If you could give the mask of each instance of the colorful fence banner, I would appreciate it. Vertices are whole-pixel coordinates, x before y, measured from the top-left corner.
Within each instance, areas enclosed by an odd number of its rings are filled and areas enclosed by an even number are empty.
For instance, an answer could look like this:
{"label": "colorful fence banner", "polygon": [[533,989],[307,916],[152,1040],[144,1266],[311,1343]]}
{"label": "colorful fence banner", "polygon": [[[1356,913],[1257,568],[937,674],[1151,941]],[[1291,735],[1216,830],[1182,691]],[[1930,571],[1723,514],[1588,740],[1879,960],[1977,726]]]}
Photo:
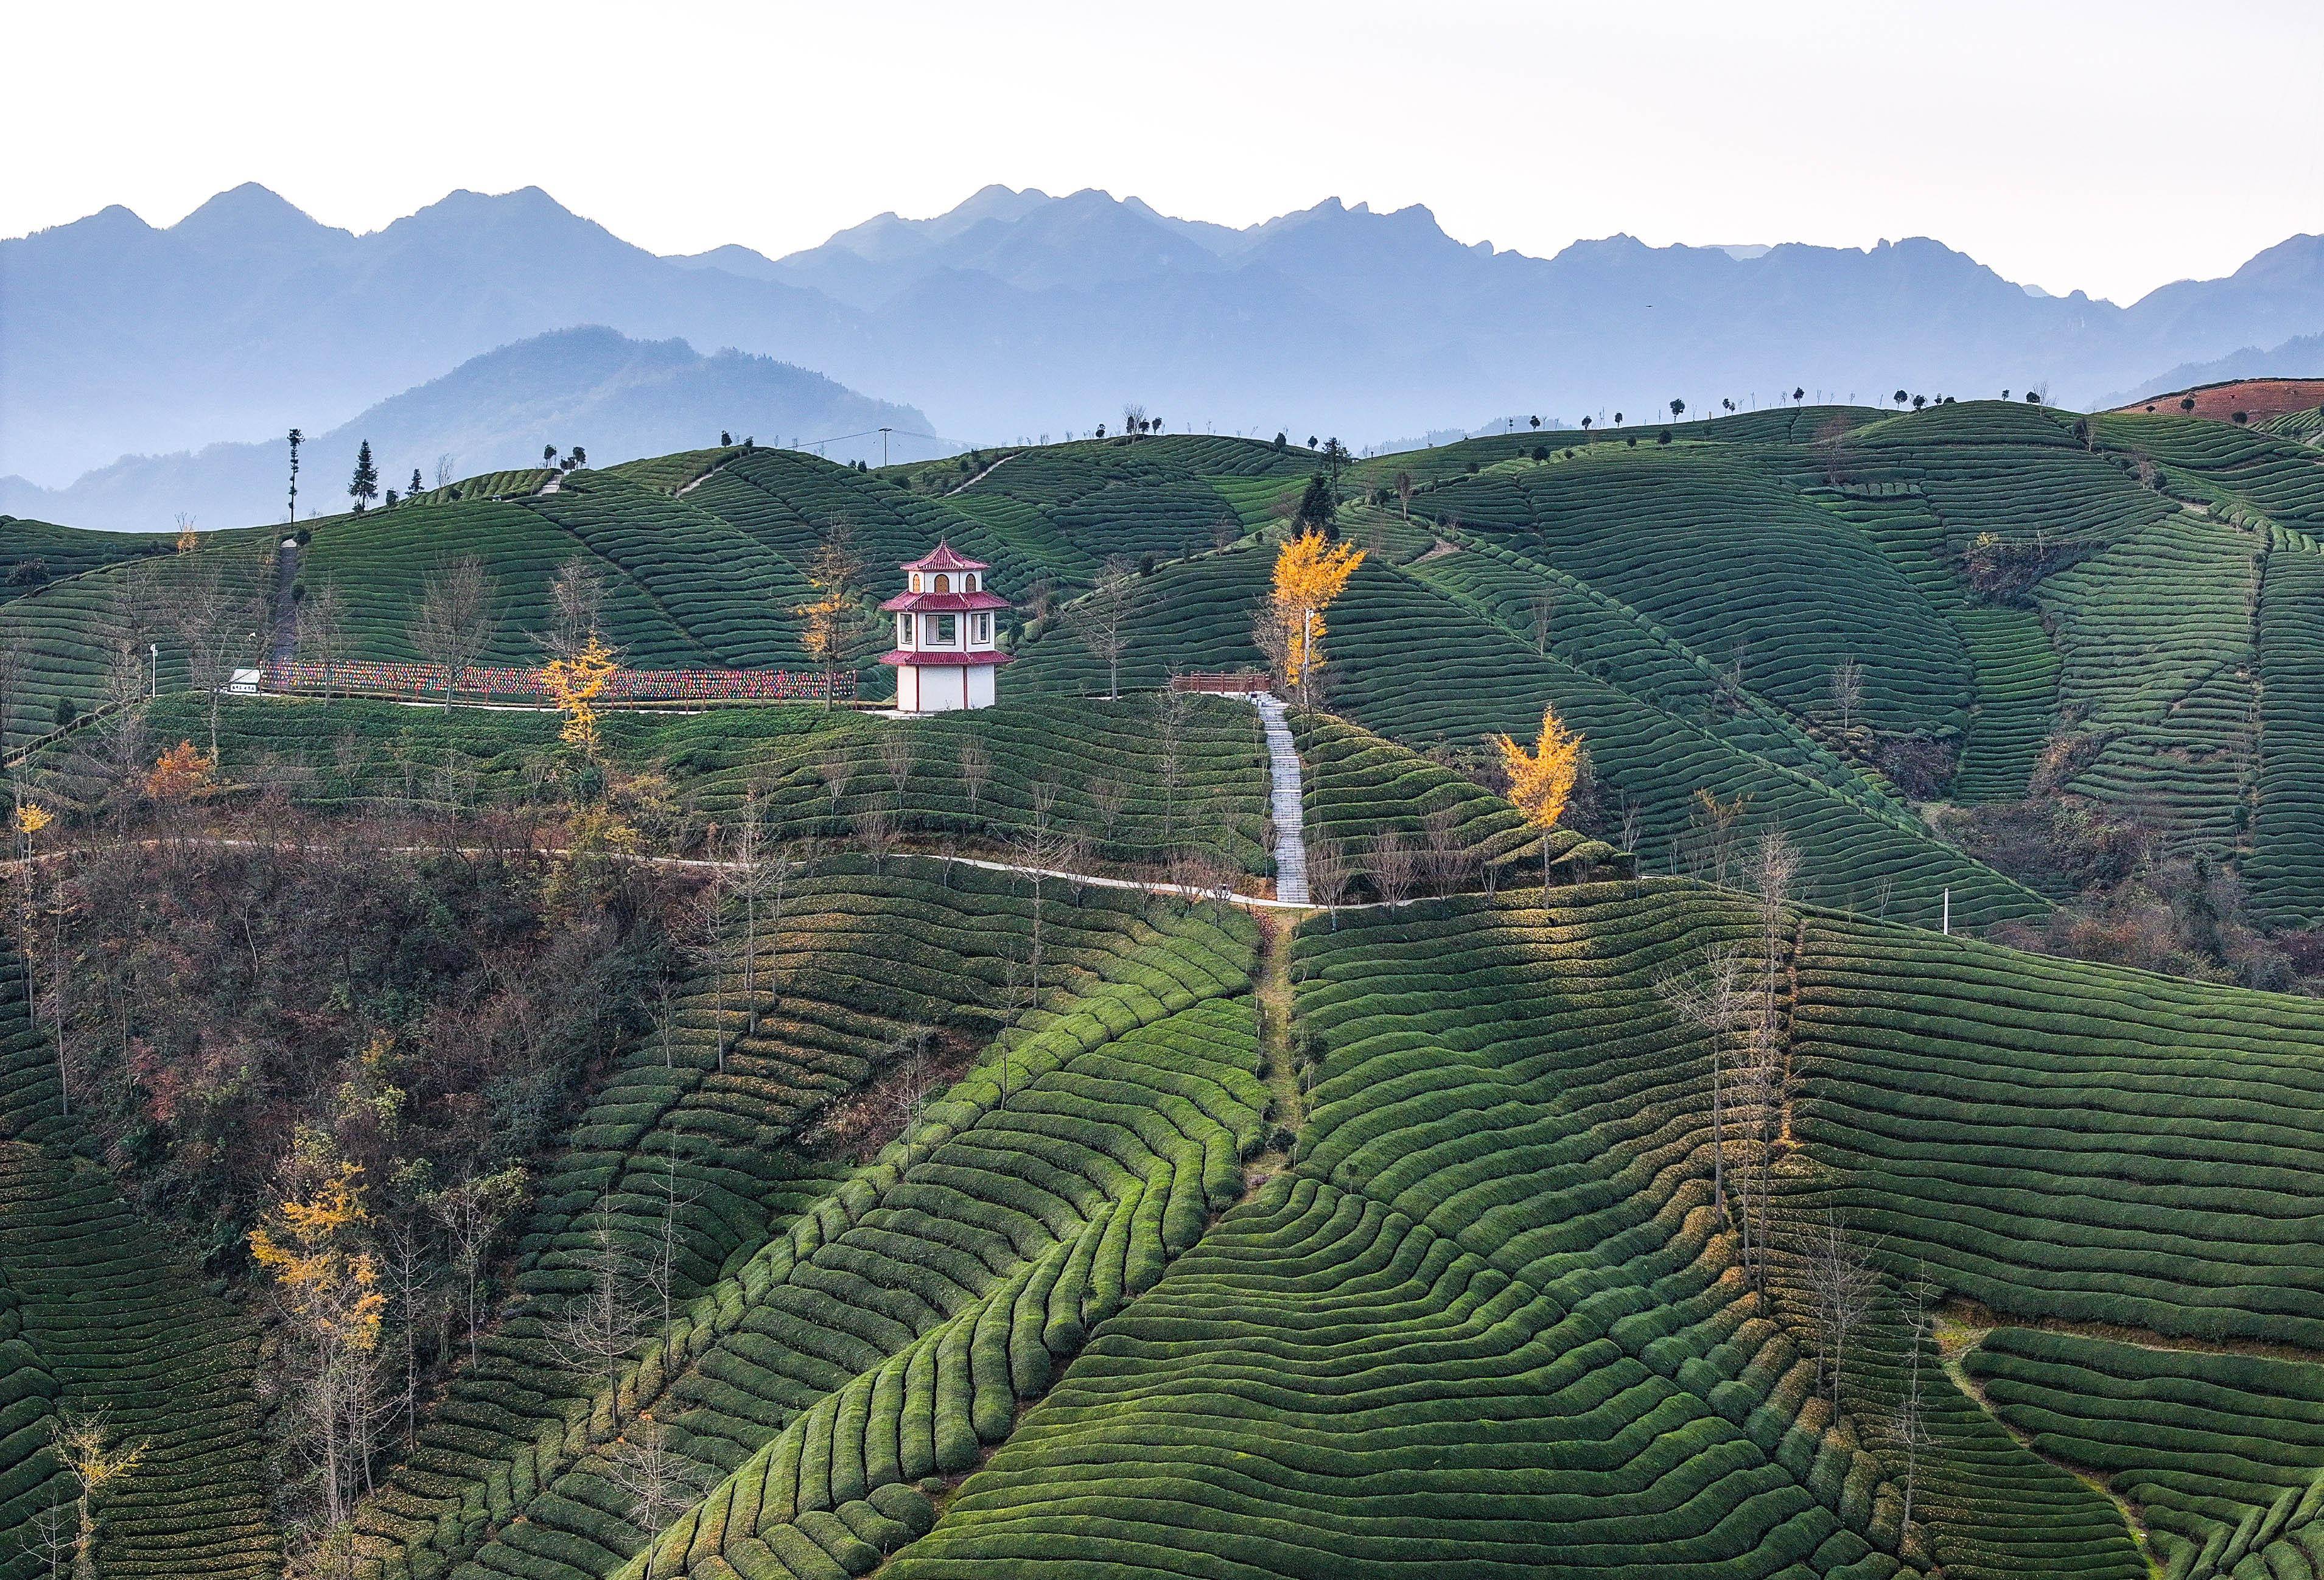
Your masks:
{"label": "colorful fence banner", "polygon": [[[825,701],[825,677],[818,672],[776,670],[659,670],[623,669],[613,672],[601,697],[608,701]],[[330,688],[360,693],[441,697],[445,690],[446,666],[429,663],[349,660],[327,666]],[[463,695],[546,699],[541,669],[480,666],[461,671],[456,690]],[[266,686],[273,690],[321,690],[326,684],[326,666],[307,662],[279,662],[266,666]],[[853,701],[857,694],[857,675],[843,670],[834,676],[829,696],[835,701]]]}

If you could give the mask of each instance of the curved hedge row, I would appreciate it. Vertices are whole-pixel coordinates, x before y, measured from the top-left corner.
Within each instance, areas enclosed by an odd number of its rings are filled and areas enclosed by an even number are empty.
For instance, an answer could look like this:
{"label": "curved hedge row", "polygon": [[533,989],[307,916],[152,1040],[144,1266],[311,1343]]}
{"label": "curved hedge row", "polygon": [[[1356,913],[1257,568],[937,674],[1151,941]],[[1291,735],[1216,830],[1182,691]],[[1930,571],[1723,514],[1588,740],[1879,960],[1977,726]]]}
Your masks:
{"label": "curved hedge row", "polygon": [[1974,704],[1948,798],[1960,802],[2014,801],[2024,797],[2034,767],[2050,732],[2057,699],[2060,660],[2037,612],[2025,607],[1973,601],[1948,557],[1944,527],[1916,487],[1898,485],[1899,492],[1873,495],[1829,489],[1813,497],[1853,524],[1889,557],[1960,634],[1970,661]]}
{"label": "curved hedge row", "polygon": [[2255,914],[2264,923],[2289,928],[2324,924],[2324,556],[2280,540],[2267,553],[2256,623],[2259,702],[2258,766],[2250,853],[2243,869]]}
{"label": "curved hedge row", "polygon": [[[924,863],[886,877],[851,859],[798,887],[782,932],[764,929],[753,1003],[736,962],[693,985],[667,1042],[652,1036],[631,1051],[576,1127],[519,1245],[516,1301],[422,1434],[420,1449],[361,1516],[387,1574],[436,1575],[464,1563],[523,1575],[603,1574],[644,1539],[619,1518],[604,1463],[588,1463],[639,1410],[651,1408],[677,1450],[706,1473],[729,1474],[818,1399],[882,1355],[897,1309],[853,1282],[868,1272],[855,1252],[816,1250],[865,1211],[862,1180],[839,1187],[800,1151],[801,1128],[882,1072],[923,1031],[942,1043],[1005,1023],[1003,979],[1029,953],[1033,898],[1006,877],[964,868],[927,880]],[[1042,911],[1044,1007],[1028,1017],[1047,1035],[1097,1041],[1244,986],[1252,934],[1240,916],[1094,889],[1074,904],[1059,887]],[[652,1254],[667,1213],[678,1236],[679,1326],[649,1343],[618,1408],[558,1365],[543,1334],[564,1298],[587,1283],[600,1230],[618,1247]],[[951,1236],[989,1236],[991,1218],[971,1214]],[[873,1282],[912,1289],[911,1277],[871,1271]],[[868,1229],[876,1254],[901,1254]]]}
{"label": "curved hedge row", "polygon": [[1650,965],[1748,926],[1740,909],[1677,886],[1593,886],[1549,913],[1480,899],[1343,916],[1337,932],[1310,924],[1296,937],[1297,1024],[1324,1056],[1292,1171],[1273,1180],[1112,1320],[925,1537],[892,1564],[898,1580],[979,1575],[1398,1575],[1424,1563],[1491,1580],[1546,1573],[1891,1575],[1908,1569],[1895,1555],[1897,1497],[1872,1460],[1821,1428],[1789,1339],[1744,1308],[1707,1206],[1706,1046],[1671,1024],[1650,988]]}
{"label": "curved hedge row", "polygon": [[[1866,904],[1885,881],[1903,915],[1932,926],[1939,919],[1943,888],[1951,887],[1955,923],[1969,926],[2044,910],[2040,899],[1933,839],[1923,825],[1859,780],[1853,794],[1741,751],[1711,733],[1523,644],[1492,620],[1401,570],[1366,561],[1331,612],[1323,705],[1416,749],[1443,743],[1478,745],[1492,731],[1530,739],[1546,703],[1585,736],[1608,810],[1633,800],[1640,808],[1638,855],[1655,870],[1690,864],[1702,845],[1692,827],[1699,789],[1727,802],[1744,798],[1736,847],[1778,825],[1808,854],[1801,875],[1807,895],[1826,904]],[[1124,685],[1159,686],[1172,665],[1199,670],[1257,667],[1262,662],[1250,638],[1250,616],[1268,583],[1267,556],[1248,551],[1205,556],[1158,574],[1122,665]],[[1041,632],[1010,674],[1019,692],[1085,694],[1103,682],[1066,621]]]}
{"label": "curved hedge row", "polygon": [[1985,1335],[1960,1360],[2000,1418],[2043,1454],[2100,1476],[2112,1492],[2138,1507],[2172,1576],[2268,1576],[2311,1574],[2324,1553],[2324,1368],[2311,1361],[2151,1346],[2068,1333],[2001,1327]]}
{"label": "curved hedge row", "polygon": [[144,1459],[104,1501],[97,1557],[106,1575],[264,1580],[281,1572],[281,1541],[270,1520],[254,1386],[255,1337],[245,1321],[198,1282],[167,1236],[135,1217],[104,1172],[56,1149],[74,1130],[58,1111],[52,1047],[29,1025],[18,959],[0,952],[0,1358],[12,1362],[0,1382],[0,1575],[29,1577],[40,1572],[31,1521],[67,1494],[71,1484],[45,1445],[53,1410],[103,1414],[115,1447],[144,1441]]}
{"label": "curved hedge row", "polygon": [[1886,727],[1960,726],[1969,701],[1969,663],[1959,637],[1904,578],[1861,537],[1784,485],[1710,447],[1640,451],[1607,447],[1590,464],[1531,469],[1518,475],[1442,483],[1424,496],[1426,512],[1436,519],[1462,522],[1596,587],[1652,620],[1717,666],[1740,660],[1747,685],[1803,716],[1825,705],[1831,669],[1852,655],[1865,668],[1865,716]]}
{"label": "curved hedge row", "polygon": [[918,1336],[825,1398],[754,1456],[621,1573],[627,1576],[735,1572],[811,1575],[861,1572],[876,1555],[927,1530],[934,1516],[909,1482],[973,1466],[984,1444],[1008,1436],[1020,1401],[1038,1397],[1089,1332],[1148,1288],[1242,1191],[1239,1158],[1256,1145],[1267,1097],[1257,1072],[1256,1028],[1248,999],[1213,999],[1116,1037],[1092,1024],[1047,1030],[1014,1045],[1016,1090],[1004,1103],[991,1057],[931,1110],[924,1131],[883,1155],[884,1184],[847,1203],[852,1226],[826,1217],[824,1256],[881,1282],[879,1263],[918,1300],[899,1329]]}
{"label": "curved hedge row", "polygon": [[2010,1316],[2126,1325],[2175,1335],[2324,1346],[2324,1143],[2312,1120],[2324,1098],[2324,1010],[2311,1002],[2058,960],[1891,927],[1821,917],[1808,921],[1796,969],[1793,1063],[1801,1091],[1793,1126],[1815,1157],[1842,1172],[1832,1190],[1865,1232],[1885,1236],[1892,1264],[1919,1263],[1943,1286]]}
{"label": "curved hedge row", "polygon": [[2043,579],[2034,593],[2052,624],[2061,660],[2060,703],[2100,745],[2066,787],[2118,804],[2200,849],[2232,850],[2239,834],[2244,773],[2251,748],[2257,700],[2250,674],[2253,659],[2252,609],[2257,587],[2259,544],[2252,536],[2186,514],[2125,537],[2096,556]]}

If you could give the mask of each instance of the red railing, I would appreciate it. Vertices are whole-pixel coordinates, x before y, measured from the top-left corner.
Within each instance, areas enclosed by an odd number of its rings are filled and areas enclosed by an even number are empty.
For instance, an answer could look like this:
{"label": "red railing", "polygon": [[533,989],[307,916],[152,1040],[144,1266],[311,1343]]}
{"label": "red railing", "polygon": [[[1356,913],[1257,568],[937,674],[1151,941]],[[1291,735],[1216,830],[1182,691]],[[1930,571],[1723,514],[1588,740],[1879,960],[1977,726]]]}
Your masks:
{"label": "red railing", "polygon": [[1173,691],[1240,694],[1265,694],[1272,689],[1272,677],[1265,671],[1192,673],[1174,675],[1169,681]]}
{"label": "red railing", "polygon": [[[601,696],[606,701],[825,701],[826,678],[818,672],[776,670],[670,670],[621,669],[612,674]],[[328,666],[329,688],[365,694],[441,697],[445,689],[446,666],[437,664],[350,660]],[[541,669],[482,666],[461,671],[456,689],[461,695],[545,699]],[[320,690],[326,686],[326,666],[314,662],[270,663],[265,669],[265,685],[272,690]],[[840,671],[834,678],[829,694],[834,701],[854,701],[858,677],[851,671]]]}

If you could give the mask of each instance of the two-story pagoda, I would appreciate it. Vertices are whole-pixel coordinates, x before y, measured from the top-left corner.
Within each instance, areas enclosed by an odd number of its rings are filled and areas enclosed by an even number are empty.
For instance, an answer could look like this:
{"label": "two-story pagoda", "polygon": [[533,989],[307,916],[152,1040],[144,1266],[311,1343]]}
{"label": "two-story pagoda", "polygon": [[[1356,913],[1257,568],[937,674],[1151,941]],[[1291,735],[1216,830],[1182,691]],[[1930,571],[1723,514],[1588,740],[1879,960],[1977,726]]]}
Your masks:
{"label": "two-story pagoda", "polygon": [[932,553],[900,566],[908,577],[907,590],[879,606],[894,616],[896,647],[880,660],[896,669],[898,710],[922,713],[989,707],[995,702],[995,671],[1010,657],[997,649],[995,619],[1010,603],[985,587],[986,564],[962,556],[941,539]]}

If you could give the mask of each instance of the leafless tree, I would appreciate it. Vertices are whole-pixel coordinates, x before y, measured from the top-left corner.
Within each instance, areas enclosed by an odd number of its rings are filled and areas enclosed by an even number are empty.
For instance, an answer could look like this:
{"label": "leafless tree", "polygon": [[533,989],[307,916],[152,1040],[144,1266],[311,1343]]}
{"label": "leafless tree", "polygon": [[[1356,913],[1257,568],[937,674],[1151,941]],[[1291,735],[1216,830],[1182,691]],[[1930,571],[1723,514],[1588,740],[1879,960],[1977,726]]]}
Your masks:
{"label": "leafless tree", "polygon": [[1739,1118],[1746,1150],[1735,1182],[1743,1231],[1742,1243],[1746,1277],[1760,1307],[1766,1309],[1768,1300],[1768,1252],[1774,1242],[1776,1205],[1774,1169],[1780,1152],[1790,1089],[1790,1070],[1770,1026],[1759,1015],[1750,1013],[1736,1072],[1731,1081],[1732,1105]]}
{"label": "leafless tree", "polygon": [[191,683],[205,696],[211,758],[217,756],[220,698],[235,667],[254,656],[260,634],[262,607],[254,581],[244,573],[244,563],[226,551],[175,556],[168,591],[171,624],[184,652]]}
{"label": "leafless tree", "polygon": [[1836,1416],[1845,1403],[1843,1391],[1849,1337],[1872,1311],[1881,1288],[1869,1247],[1849,1232],[1836,1208],[1810,1228],[1805,1247],[1805,1278],[1817,1334],[1817,1379],[1819,1393],[1829,1398]]}
{"label": "leafless tree", "polygon": [[1399,904],[1411,895],[1416,875],[1416,858],[1409,841],[1397,831],[1388,830],[1378,833],[1372,841],[1370,864],[1373,880],[1382,900],[1392,905]]}
{"label": "leafless tree", "polygon": [[344,602],[335,583],[324,583],[318,591],[302,601],[296,616],[296,641],[298,652],[304,661],[320,666],[323,673],[323,696],[331,697],[338,666],[346,657],[346,631]]}
{"label": "leafless tree", "polygon": [[494,583],[477,556],[466,554],[427,575],[409,633],[413,647],[426,661],[440,666],[444,674],[445,706],[450,708],[461,679],[490,648],[498,629]]}
{"label": "leafless tree", "polygon": [[[1655,980],[1655,991],[1677,1021],[1708,1040],[1711,1052],[1711,1112],[1714,1208],[1723,1218],[1727,1211],[1726,1159],[1727,1148],[1726,1123],[1735,1047],[1749,1002],[1741,955],[1733,944],[1722,943],[1709,947],[1702,962],[1691,968],[1671,971]],[[1746,1218],[1747,1266],[1749,1224]]]}
{"label": "leafless tree", "polygon": [[1923,1368],[1932,1333],[1933,1289],[1918,1281],[1909,1290],[1910,1304],[1904,1376],[1890,1429],[1904,1458],[1901,1534],[1909,1538],[1917,1488],[1917,1473],[1923,1454],[1934,1445],[1925,1419]]}
{"label": "leafless tree", "polygon": [[1110,848],[1112,843],[1116,828],[1129,795],[1128,785],[1118,776],[1103,776],[1092,782],[1089,787],[1090,800],[1098,818],[1101,840]]}
{"label": "leafless tree", "polygon": [[381,1287],[395,1317],[395,1330],[402,1353],[402,1378],[393,1410],[401,1417],[407,1450],[416,1442],[416,1410],[419,1389],[420,1336],[437,1308],[438,1292],[432,1248],[415,1225],[399,1220],[384,1224],[379,1236],[381,1253],[378,1261]]}
{"label": "leafless tree", "polygon": [[1772,1031],[1776,1024],[1777,984],[1781,962],[1780,949],[1784,911],[1801,862],[1797,850],[1779,828],[1763,831],[1748,861],[1748,876],[1759,914],[1762,929],[1763,1021]]}
{"label": "leafless tree", "polygon": [[930,1034],[927,1026],[916,1024],[908,1028],[897,1042],[900,1058],[883,1092],[885,1116],[894,1137],[905,1146],[904,1168],[908,1171],[917,1160],[914,1129],[925,1110],[930,1082],[926,1049]]}
{"label": "leafless tree", "polygon": [[1271,598],[1253,611],[1251,638],[1253,645],[1267,660],[1274,689],[1286,696],[1291,691],[1290,672],[1294,642],[1294,625]]}
{"label": "leafless tree", "polygon": [[1119,697],[1119,666],[1130,640],[1130,620],[1138,579],[1135,565],[1124,555],[1112,555],[1103,562],[1091,592],[1083,599],[1079,611],[1078,633],[1090,654],[1109,667],[1109,701]]}
{"label": "leafless tree", "polygon": [[915,768],[916,743],[908,727],[899,726],[886,730],[880,739],[879,753],[882,767],[892,786],[898,818],[902,818],[906,791]]}
{"label": "leafless tree", "polygon": [[471,1365],[475,1364],[484,1315],[483,1285],[491,1249],[503,1226],[524,1200],[527,1177],[521,1166],[512,1166],[493,1174],[475,1177],[429,1197],[429,1210],[444,1227],[450,1267],[460,1284],[463,1318]]}
{"label": "leafless tree", "polygon": [[1528,604],[1532,629],[1537,655],[1545,655],[1555,602],[1554,592],[1545,589],[1532,594]]}
{"label": "leafless tree", "polygon": [[19,1549],[39,1568],[44,1569],[50,1580],[65,1580],[71,1574],[76,1536],[74,1501],[69,1497],[38,1511],[19,1532]]}
{"label": "leafless tree", "polygon": [[963,792],[968,801],[971,818],[977,816],[982,798],[991,778],[992,766],[990,749],[981,737],[970,733],[962,739],[958,750],[959,776]]}
{"label": "leafless tree", "polygon": [[553,657],[570,658],[581,652],[593,636],[602,639],[602,611],[607,593],[604,578],[584,560],[576,556],[560,566],[550,584],[550,619],[548,626],[535,635],[534,641]]}
{"label": "leafless tree", "polygon": [[599,1225],[581,1262],[589,1281],[581,1291],[568,1298],[561,1312],[543,1327],[542,1337],[560,1366],[593,1386],[602,1383],[609,1392],[616,1392],[624,1365],[644,1335],[647,1322],[632,1299],[633,1272],[629,1258],[608,1226]]}
{"label": "leafless tree", "polygon": [[868,805],[857,810],[852,820],[855,841],[870,858],[875,871],[884,870],[884,862],[895,850],[899,841],[896,818],[886,807]]}
{"label": "leafless tree", "polygon": [[1164,791],[1165,813],[1164,843],[1175,847],[1179,834],[1180,804],[1185,783],[1185,732],[1191,717],[1192,701],[1188,694],[1167,685],[1156,698],[1156,739],[1158,757],[1157,772]]}
{"label": "leafless tree", "polygon": [[1863,668],[1859,661],[1852,655],[1842,658],[1832,670],[1830,680],[1831,695],[1839,715],[1840,728],[1843,737],[1851,730],[1855,713],[1862,702],[1864,682]]}
{"label": "leafless tree", "polygon": [[663,1423],[642,1418],[624,1430],[605,1456],[607,1474],[622,1496],[624,1518],[650,1539],[658,1535],[715,1484],[713,1474],[671,1447]]}
{"label": "leafless tree", "polygon": [[641,1276],[661,1328],[667,1330],[674,1318],[679,1272],[678,1261],[683,1244],[680,1213],[698,1199],[698,1190],[680,1190],[676,1148],[665,1148],[653,1189],[659,1210],[653,1248]]}
{"label": "leafless tree", "polygon": [[830,799],[832,816],[836,819],[859,768],[850,741],[841,739],[825,747],[817,758],[816,771]]}
{"label": "leafless tree", "polygon": [[447,487],[454,480],[455,456],[449,453],[440,453],[436,463],[434,480],[437,488]]}
{"label": "leafless tree", "polygon": [[1327,835],[1320,835],[1306,845],[1307,872],[1311,896],[1326,908],[1335,931],[1337,908],[1346,901],[1353,876],[1346,849],[1341,841]]}
{"label": "leafless tree", "polygon": [[1410,517],[1410,503],[1416,491],[1416,480],[1408,471],[1399,470],[1392,480],[1392,486],[1400,502],[1404,520],[1408,523]]}
{"label": "leafless tree", "polygon": [[1626,799],[1623,804],[1619,832],[1622,850],[1636,853],[1644,811],[1642,804],[1634,799]]}
{"label": "leafless tree", "polygon": [[1461,837],[1460,808],[1457,803],[1447,802],[1430,809],[1422,818],[1423,859],[1431,886],[1439,896],[1449,896],[1458,891],[1467,877],[1471,855]]}

